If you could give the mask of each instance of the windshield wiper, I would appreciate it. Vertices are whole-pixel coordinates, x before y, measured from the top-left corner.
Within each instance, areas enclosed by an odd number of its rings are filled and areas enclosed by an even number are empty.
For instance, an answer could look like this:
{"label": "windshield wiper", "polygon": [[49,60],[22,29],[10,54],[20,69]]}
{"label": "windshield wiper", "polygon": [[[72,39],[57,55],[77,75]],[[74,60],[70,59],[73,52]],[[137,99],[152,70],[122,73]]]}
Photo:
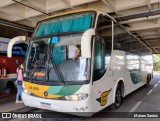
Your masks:
{"label": "windshield wiper", "polygon": [[[63,82],[63,77],[61,71],[60,70],[54,62],[53,57],[52,59],[53,47],[54,46],[50,47],[49,60],[51,60],[52,65],[58,78],[62,84],[65,84],[64,80]],[[51,46],[51,43],[50,44]]]}

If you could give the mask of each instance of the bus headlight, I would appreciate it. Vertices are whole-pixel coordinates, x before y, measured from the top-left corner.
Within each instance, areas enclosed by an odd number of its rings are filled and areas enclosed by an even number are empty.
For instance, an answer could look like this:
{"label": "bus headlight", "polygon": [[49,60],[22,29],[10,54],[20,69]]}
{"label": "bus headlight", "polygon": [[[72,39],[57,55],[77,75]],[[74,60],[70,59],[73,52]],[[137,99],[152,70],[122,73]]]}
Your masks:
{"label": "bus headlight", "polygon": [[83,93],[79,94],[76,94],[63,97],[66,99],[64,100],[73,101],[78,101],[86,99],[88,96],[88,94]]}
{"label": "bus headlight", "polygon": [[25,94],[30,95],[32,93],[30,91],[24,88],[23,91]]}

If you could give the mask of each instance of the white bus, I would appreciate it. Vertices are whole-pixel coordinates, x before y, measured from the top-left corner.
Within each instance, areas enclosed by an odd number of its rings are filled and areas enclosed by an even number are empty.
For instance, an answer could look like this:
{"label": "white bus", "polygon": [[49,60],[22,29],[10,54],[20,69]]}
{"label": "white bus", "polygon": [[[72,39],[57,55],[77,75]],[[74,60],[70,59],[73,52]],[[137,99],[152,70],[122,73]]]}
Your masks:
{"label": "white bus", "polygon": [[[69,113],[77,115],[81,115],[81,113],[75,113],[78,112],[90,112],[85,115],[91,115],[111,105],[116,109],[120,107],[123,98],[127,95],[145,84],[148,86],[152,76],[152,69],[145,69],[148,65],[147,59],[152,57],[151,54],[151,50],[129,32],[128,32],[111,17],[103,12],[91,9],[83,10],[68,12],[52,16],[42,21],[38,22],[37,26],[29,44],[29,48],[25,62],[23,90],[23,101],[25,105],[37,108]],[[25,37],[13,38],[8,48],[8,56],[11,56],[11,48],[14,43],[25,41]],[[70,58],[70,54],[69,47],[70,45],[74,46],[74,50],[72,47],[72,55],[74,55],[78,47],[80,51],[78,59]]]}

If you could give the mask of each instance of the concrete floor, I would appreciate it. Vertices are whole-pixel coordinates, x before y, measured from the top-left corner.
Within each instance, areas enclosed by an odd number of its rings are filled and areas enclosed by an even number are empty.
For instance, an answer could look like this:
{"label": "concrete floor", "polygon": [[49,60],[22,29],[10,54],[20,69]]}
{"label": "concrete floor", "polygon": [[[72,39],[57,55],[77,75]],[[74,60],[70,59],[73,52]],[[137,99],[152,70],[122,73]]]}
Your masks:
{"label": "concrete floor", "polygon": [[16,98],[15,100],[15,95],[4,99],[2,99],[0,101],[0,112],[11,112],[18,109],[25,107],[27,107],[22,103],[20,103],[16,104],[15,102]]}
{"label": "concrete floor", "polygon": [[[75,118],[74,116],[68,115],[70,116],[60,113],[59,114],[62,118],[49,119],[51,118],[44,119],[33,119],[31,120],[45,121],[75,121],[73,120],[80,121],[118,121],[152,121],[158,121],[160,120],[160,116],[159,114],[159,118],[103,118],[107,116],[107,112],[113,112],[113,114],[119,112],[135,112],[133,113],[140,112],[160,112],[160,74],[156,74],[152,80],[149,87],[147,88],[144,86],[125,97],[125,98],[122,105],[121,106],[118,110],[113,111],[109,108],[107,108],[100,112],[89,118],[85,118],[79,117]],[[38,111],[34,111],[34,113],[39,112],[46,112],[45,110],[36,110]],[[28,119],[20,119],[18,120],[25,121],[30,120],[32,119]],[[16,121],[18,119],[12,119],[12,121]],[[54,112],[51,113],[54,115]],[[56,116],[58,114],[56,113],[55,113]],[[51,112],[52,111],[49,111],[47,112]],[[123,113],[122,114],[123,116]]]}

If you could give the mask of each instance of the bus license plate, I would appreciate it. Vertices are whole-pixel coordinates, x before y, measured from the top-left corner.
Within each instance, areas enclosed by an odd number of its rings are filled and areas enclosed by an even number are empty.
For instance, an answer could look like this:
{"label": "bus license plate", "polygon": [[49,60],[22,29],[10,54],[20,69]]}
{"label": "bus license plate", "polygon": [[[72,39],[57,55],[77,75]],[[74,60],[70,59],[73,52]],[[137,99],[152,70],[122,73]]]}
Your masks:
{"label": "bus license plate", "polygon": [[47,109],[50,108],[51,108],[51,104],[50,103],[42,102],[41,103],[41,107],[46,109],[47,107]]}

